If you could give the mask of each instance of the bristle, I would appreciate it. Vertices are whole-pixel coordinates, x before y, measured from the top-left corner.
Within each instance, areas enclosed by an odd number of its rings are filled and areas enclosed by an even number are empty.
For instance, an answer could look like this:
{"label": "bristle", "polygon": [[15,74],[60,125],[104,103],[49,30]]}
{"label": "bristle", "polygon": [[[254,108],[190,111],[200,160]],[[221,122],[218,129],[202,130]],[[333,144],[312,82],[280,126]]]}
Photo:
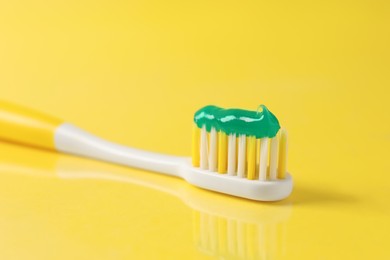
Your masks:
{"label": "bristle", "polygon": [[284,179],[286,174],[287,168],[287,150],[288,146],[287,139],[287,132],[285,129],[281,129],[280,132],[279,152],[278,172],[278,178],[280,179]]}
{"label": "bristle", "polygon": [[238,169],[238,159],[239,161],[238,157],[239,159],[238,153],[239,155],[239,140],[240,140],[239,138],[239,134],[236,134],[236,164],[235,175],[237,175]]}
{"label": "bristle", "polygon": [[201,131],[196,124],[193,125],[192,144],[192,163],[194,167],[199,167],[200,165],[200,133]]}
{"label": "bristle", "polygon": [[278,147],[279,143],[278,138],[276,135],[275,137],[271,139],[270,152],[270,158],[269,167],[270,175],[269,173],[270,179],[271,180],[276,180],[277,178],[277,172],[278,154]]}
{"label": "bristle", "polygon": [[231,175],[235,175],[236,173],[236,163],[237,159],[236,152],[236,134],[230,134],[228,137],[228,174]]}
{"label": "bristle", "polygon": [[266,180],[267,176],[268,156],[269,138],[262,138],[260,141],[260,154],[259,173],[259,180],[264,181]]}
{"label": "bristle", "polygon": [[200,168],[206,170],[208,169],[208,148],[207,135],[207,131],[205,126],[203,126],[201,130],[200,151]]}
{"label": "bristle", "polygon": [[217,132],[215,128],[211,128],[210,133],[208,133],[204,125],[201,129],[194,124],[192,138],[192,163],[194,167],[199,167],[204,170],[208,170],[212,172],[227,173],[231,176],[236,176],[253,180],[257,179],[261,181],[284,179],[286,175],[287,147],[287,132],[283,128],[279,131],[278,135],[272,138],[257,138],[253,136],[238,135],[233,133],[228,135],[221,131]]}
{"label": "bristle", "polygon": [[227,169],[227,145],[228,139],[227,141],[227,136],[224,132],[220,131],[218,134],[218,173],[226,173]]}
{"label": "bristle", "polygon": [[260,161],[260,140],[262,139],[258,138],[256,140],[256,164],[259,165]]}
{"label": "bristle", "polygon": [[248,165],[247,170],[247,178],[252,180],[255,179],[256,173],[256,138],[255,136],[251,136],[247,138],[248,143],[247,147],[248,147],[247,161]]}
{"label": "bristle", "polygon": [[245,172],[246,156],[246,137],[245,135],[241,135],[239,136],[238,149],[238,164],[237,175],[242,178],[246,177],[245,176]]}
{"label": "bristle", "polygon": [[215,128],[211,128],[210,134],[209,151],[209,170],[215,172],[217,171],[217,160],[218,138],[218,134]]}

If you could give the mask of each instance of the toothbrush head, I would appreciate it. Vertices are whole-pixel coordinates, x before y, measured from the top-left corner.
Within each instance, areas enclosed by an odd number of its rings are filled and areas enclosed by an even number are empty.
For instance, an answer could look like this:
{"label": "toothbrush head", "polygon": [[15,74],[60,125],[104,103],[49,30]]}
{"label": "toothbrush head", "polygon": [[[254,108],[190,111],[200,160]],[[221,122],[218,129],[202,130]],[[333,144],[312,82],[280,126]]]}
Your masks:
{"label": "toothbrush head", "polygon": [[194,121],[192,143],[192,162],[193,170],[191,175],[184,177],[190,182],[198,186],[250,199],[268,201],[284,199],[292,192],[292,178],[287,172],[287,131],[279,126],[279,122],[275,115],[268,110],[266,106],[260,105],[257,111],[251,111],[240,109],[225,109],[215,106],[206,106],[196,112],[194,116]]}

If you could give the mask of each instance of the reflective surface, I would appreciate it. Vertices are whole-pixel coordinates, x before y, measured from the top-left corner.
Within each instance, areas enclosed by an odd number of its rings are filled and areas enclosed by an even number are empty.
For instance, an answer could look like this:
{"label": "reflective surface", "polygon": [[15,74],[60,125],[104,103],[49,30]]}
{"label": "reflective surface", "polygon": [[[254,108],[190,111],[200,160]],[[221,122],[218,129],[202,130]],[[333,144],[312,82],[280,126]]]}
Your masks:
{"label": "reflective surface", "polygon": [[192,119],[195,111],[208,104],[249,109],[263,103],[274,113],[289,132],[289,148],[288,169],[294,177],[294,191],[287,200],[274,203],[258,203],[221,195],[195,188],[181,180],[140,171],[8,144],[0,142],[0,259],[293,259],[390,259],[389,241],[390,197],[388,159],[390,140],[390,96],[389,7],[389,1],[329,1],[325,2],[299,1],[266,2],[186,1],[27,1],[0,1],[0,91],[2,99],[47,112],[110,140],[148,150],[177,155],[190,155]]}
{"label": "reflective surface", "polygon": [[[197,189],[177,179],[134,170],[94,161],[30,149],[4,143],[0,145],[1,150],[0,171],[3,177],[13,185],[12,189],[2,186],[2,226],[12,228],[8,234],[6,228],[4,233],[7,238],[1,243],[7,253],[21,246],[25,249],[11,254],[3,254],[8,258],[28,258],[34,252],[34,258],[59,258],[64,259],[85,256],[123,258],[139,256],[157,257],[166,256],[184,256],[190,253],[195,257],[214,257],[246,259],[272,258],[280,255],[285,249],[286,224],[291,214],[291,204],[283,201],[277,205],[267,205]],[[74,248],[76,240],[80,243],[78,251],[63,252],[60,256],[57,251]],[[11,231],[21,232],[23,226],[23,241]],[[185,252],[174,245],[182,246],[186,243]],[[162,251],[150,250],[158,245]],[[15,219],[12,213],[17,211],[19,216]],[[23,186],[32,184],[26,191]],[[173,212],[167,206],[176,208]],[[33,157],[38,160],[25,160]],[[50,244],[51,250],[45,250]],[[38,187],[45,187],[38,192]],[[29,244],[23,244],[24,239]]]}

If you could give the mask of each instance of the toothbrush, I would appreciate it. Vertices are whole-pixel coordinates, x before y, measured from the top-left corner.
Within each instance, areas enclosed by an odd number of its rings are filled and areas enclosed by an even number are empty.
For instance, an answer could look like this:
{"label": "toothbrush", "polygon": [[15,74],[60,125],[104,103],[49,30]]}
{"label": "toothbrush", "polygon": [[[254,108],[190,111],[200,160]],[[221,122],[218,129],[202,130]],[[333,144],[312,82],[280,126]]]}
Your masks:
{"label": "toothbrush", "polygon": [[287,134],[285,130],[280,128],[279,123],[276,118],[265,106],[261,106],[259,111],[251,111],[236,109],[224,109],[212,106],[204,107],[195,113],[194,122],[192,157],[192,165],[190,158],[160,154],[124,146],[107,141],[85,131],[69,123],[33,110],[5,102],[0,101],[0,138],[9,141],[21,144],[95,159],[151,171],[182,178],[191,184],[201,188],[244,198],[261,201],[272,201],[284,199],[291,193],[293,184],[291,175],[287,173],[286,167],[287,151]]}

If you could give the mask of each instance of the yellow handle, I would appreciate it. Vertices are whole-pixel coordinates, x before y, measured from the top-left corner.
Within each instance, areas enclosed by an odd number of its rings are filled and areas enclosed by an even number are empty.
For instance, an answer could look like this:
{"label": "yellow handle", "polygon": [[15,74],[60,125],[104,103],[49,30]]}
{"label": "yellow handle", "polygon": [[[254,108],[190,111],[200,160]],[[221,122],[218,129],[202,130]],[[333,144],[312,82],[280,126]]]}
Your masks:
{"label": "yellow handle", "polygon": [[29,109],[5,102],[0,101],[0,139],[27,145],[50,149],[55,149],[54,137],[55,131],[59,125],[63,123],[63,121],[36,111]]}

